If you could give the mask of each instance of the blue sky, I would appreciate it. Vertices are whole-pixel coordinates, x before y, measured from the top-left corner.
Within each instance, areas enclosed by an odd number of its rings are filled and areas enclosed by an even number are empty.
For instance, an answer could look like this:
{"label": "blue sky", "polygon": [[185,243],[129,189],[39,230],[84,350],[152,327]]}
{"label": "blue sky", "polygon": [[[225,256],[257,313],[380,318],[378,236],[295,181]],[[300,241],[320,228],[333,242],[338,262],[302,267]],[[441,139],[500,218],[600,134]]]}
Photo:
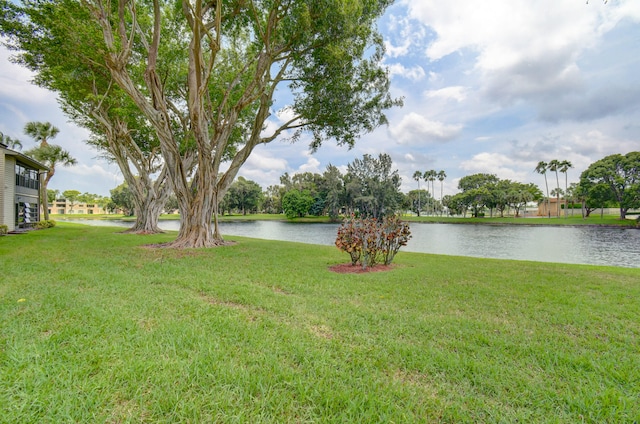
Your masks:
{"label": "blue sky", "polygon": [[[532,171],[539,160],[570,160],[575,167],[569,173],[569,181],[577,181],[581,172],[593,162],[610,154],[640,150],[640,0],[588,0],[487,0],[480,2],[469,0],[400,0],[390,7],[378,24],[388,49],[384,61],[390,72],[392,96],[404,98],[404,107],[388,111],[389,124],[361,138],[351,151],[327,141],[314,155],[308,151],[308,142],[303,139],[295,144],[279,141],[257,148],[239,173],[265,187],[278,183],[282,173],[323,172],[329,163],[346,170],[346,164],[365,154],[389,153],[403,180],[402,191],[418,188],[411,175],[417,170],[444,170],[448,176],[443,185],[445,194],[454,194],[460,177],[480,172],[493,173],[504,179],[535,183],[544,189],[544,179]],[[62,130],[54,142],[60,144],[79,160],[75,167],[58,169],[49,187],[61,190],[73,189],[105,195],[123,180],[116,165],[97,158],[99,153],[82,143],[89,135],[68,121],[58,108],[55,95],[30,84],[31,74],[8,61],[10,54],[3,47],[0,51],[0,132],[21,139],[26,149],[34,145],[22,131],[27,121],[49,121]],[[279,117],[274,110],[274,124]],[[556,185],[552,175],[550,185]]]}

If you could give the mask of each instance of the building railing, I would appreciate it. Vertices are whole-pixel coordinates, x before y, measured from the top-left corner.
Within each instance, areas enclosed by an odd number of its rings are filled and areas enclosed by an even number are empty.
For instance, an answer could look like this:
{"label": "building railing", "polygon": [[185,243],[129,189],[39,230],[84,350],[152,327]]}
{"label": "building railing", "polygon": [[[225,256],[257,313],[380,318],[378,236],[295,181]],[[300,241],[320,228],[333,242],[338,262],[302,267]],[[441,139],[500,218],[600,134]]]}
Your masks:
{"label": "building railing", "polygon": [[39,188],[39,181],[36,179],[31,178],[23,175],[16,174],[16,186],[19,186],[38,190]]}

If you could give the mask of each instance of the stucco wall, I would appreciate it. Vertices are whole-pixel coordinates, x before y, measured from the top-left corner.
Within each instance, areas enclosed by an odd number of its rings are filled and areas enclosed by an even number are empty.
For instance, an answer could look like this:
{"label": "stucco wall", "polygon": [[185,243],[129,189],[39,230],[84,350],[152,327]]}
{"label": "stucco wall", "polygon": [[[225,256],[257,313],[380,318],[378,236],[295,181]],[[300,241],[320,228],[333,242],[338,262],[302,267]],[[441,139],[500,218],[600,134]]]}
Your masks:
{"label": "stucco wall", "polygon": [[15,160],[13,157],[7,156],[2,152],[0,160],[0,172],[2,176],[2,179],[0,187],[0,204],[1,208],[0,217],[0,223],[8,226],[9,231],[15,230]]}

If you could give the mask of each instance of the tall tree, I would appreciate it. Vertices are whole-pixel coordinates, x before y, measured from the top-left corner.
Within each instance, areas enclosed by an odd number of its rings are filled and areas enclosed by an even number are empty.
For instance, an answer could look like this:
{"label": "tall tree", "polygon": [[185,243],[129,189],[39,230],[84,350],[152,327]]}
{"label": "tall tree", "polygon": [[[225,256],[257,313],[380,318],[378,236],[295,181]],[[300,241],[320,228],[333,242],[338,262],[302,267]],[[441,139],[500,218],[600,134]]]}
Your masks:
{"label": "tall tree", "polygon": [[[48,122],[41,122],[31,121],[26,124],[24,128],[24,133],[34,139],[40,145],[35,149],[29,150],[29,155],[46,164],[49,168],[40,189],[40,202],[43,209],[43,215],[47,221],[49,218],[47,187],[49,182],[55,173],[55,165],[59,162],[65,166],[69,166],[75,164],[75,159],[71,159],[70,153],[61,149],[51,149],[48,141],[58,135],[59,129]],[[38,159],[39,156],[42,160]]]}
{"label": "tall tree", "polygon": [[[85,0],[80,3],[61,0],[28,3],[19,12],[56,11],[65,19],[42,20],[35,29],[57,43],[72,46],[78,55],[93,58],[95,50],[103,54],[96,66],[107,69],[115,83],[133,102],[154,130],[182,215],[181,226],[176,240],[168,245],[175,247],[204,247],[224,243],[217,224],[218,205],[243,164],[257,145],[269,143],[287,132],[297,141],[305,130],[311,134],[311,149],[317,149],[324,140],[334,139],[338,144],[352,146],[357,138],[386,122],[384,110],[400,103],[389,96],[389,77],[382,65],[383,43],[374,25],[389,4],[390,0],[300,0],[259,2],[242,0],[216,1],[182,0],[177,3],[139,2],[132,0]],[[271,113],[277,90],[290,90],[291,104],[286,105],[288,119],[271,131],[265,131],[267,120]],[[194,175],[189,174],[190,164],[184,161],[196,152]],[[189,143],[184,143],[184,123],[189,130]],[[95,30],[102,35],[100,42],[92,35]],[[24,35],[18,30],[13,37]],[[77,36],[92,33],[86,38]]]}
{"label": "tall tree", "polygon": [[24,133],[29,136],[33,138],[42,147],[49,146],[49,140],[56,137],[60,130],[49,122],[36,122],[32,121],[27,123],[24,128]]}
{"label": "tall tree", "polygon": [[282,205],[283,187],[278,185],[269,185],[266,190],[263,206],[265,212],[272,214],[278,214],[282,212]]}
{"label": "tall tree", "polygon": [[[41,86],[58,93],[59,102],[66,115],[78,125],[88,129],[93,135],[86,142],[96,148],[105,159],[117,163],[131,191],[135,205],[135,223],[125,232],[146,233],[160,232],[158,217],[171,188],[161,158],[155,134],[142,114],[124,92],[114,83],[108,69],[99,63],[104,60],[103,37],[98,27],[83,24],[90,21],[89,10],[81,8],[32,7],[21,10],[27,14],[29,18],[13,29],[14,47],[23,52],[18,57],[18,61],[36,73],[34,81]],[[75,29],[77,39],[81,39],[85,47],[67,40],[64,31],[58,25]],[[32,131],[36,134],[43,132],[34,124]],[[171,82],[172,78],[166,77],[164,81]],[[144,81],[140,79],[137,84],[144,85]],[[48,28],[48,33],[39,29]]]}
{"label": "tall tree", "polygon": [[566,219],[568,216],[568,199],[569,195],[568,178],[568,170],[573,167],[572,163],[571,162],[567,160],[562,160],[564,161],[561,161],[558,168],[560,172],[565,174],[565,208],[564,214]]}
{"label": "tall tree", "polygon": [[77,163],[76,159],[72,157],[68,151],[63,150],[61,146],[46,143],[46,145],[37,147],[26,151],[25,154],[32,157],[46,166],[47,166],[48,170],[44,179],[40,185],[40,198],[43,211],[44,219],[49,220],[48,200],[47,189],[49,183],[55,174],[56,170],[56,166],[61,165],[66,167],[74,165]]}
{"label": "tall tree", "polygon": [[429,200],[429,194],[423,189],[419,190],[413,190],[409,191],[404,200],[405,202],[402,209],[408,209],[414,212],[418,216],[420,216],[419,209],[424,204],[423,200]]}
{"label": "tall tree", "polygon": [[471,207],[472,211],[474,217],[478,217],[482,209],[488,205],[492,206],[493,194],[493,187],[497,184],[499,180],[495,174],[478,173],[461,178],[458,184],[458,188],[462,191],[461,195],[467,207]]}
{"label": "tall tree", "polygon": [[327,213],[332,221],[338,221],[339,217],[340,209],[343,204],[344,198],[344,189],[343,176],[336,166],[329,164],[323,174],[323,178],[320,186],[320,190],[324,199]]}
{"label": "tall tree", "polygon": [[418,196],[417,203],[417,216],[420,217],[421,205],[421,201],[420,197],[421,192],[420,187],[420,181],[423,177],[423,174],[419,171],[415,171],[413,175],[413,179],[418,182],[417,198]]}
{"label": "tall tree", "polygon": [[560,218],[560,195],[561,193],[559,181],[559,171],[561,162],[556,159],[552,159],[548,164],[548,169],[553,172],[555,172],[557,185],[555,190],[556,198],[556,216]]}
{"label": "tall tree", "polygon": [[435,194],[432,188],[432,184],[435,179],[436,174],[437,175],[435,170],[428,170],[423,173],[423,178],[427,184],[427,192],[431,195],[429,196],[430,202],[427,209],[427,213],[431,213],[431,211],[435,211]]}
{"label": "tall tree", "polygon": [[348,179],[354,194],[354,204],[363,217],[373,217],[379,219],[386,215],[394,214],[401,202],[402,196],[399,190],[401,181],[397,170],[392,170],[393,164],[390,155],[382,153],[376,158],[365,153],[362,159],[356,159],[348,165]]}
{"label": "tall tree", "polygon": [[244,177],[239,177],[231,186],[225,196],[226,203],[228,204],[230,209],[236,209],[245,215],[249,212],[256,212],[258,209],[263,198],[262,190],[259,184],[253,181],[245,179]]}
{"label": "tall tree", "polygon": [[551,215],[550,212],[549,191],[546,173],[548,169],[548,163],[543,161],[539,161],[534,171],[539,174],[545,175],[544,176],[546,190],[546,194],[547,210],[549,219]]}
{"label": "tall tree", "polygon": [[[604,186],[619,205],[621,219],[625,219],[628,209],[640,207],[640,152],[630,152],[625,155],[617,154],[608,156],[591,164],[588,169],[581,174],[581,183],[586,189],[588,193],[592,192],[595,188]],[[599,195],[600,198],[606,199],[605,195]]]}
{"label": "tall tree", "polygon": [[441,191],[440,202],[442,205],[443,193],[443,182],[446,178],[447,176],[445,171],[444,170],[440,170],[437,174],[437,179],[439,180],[441,187]]}

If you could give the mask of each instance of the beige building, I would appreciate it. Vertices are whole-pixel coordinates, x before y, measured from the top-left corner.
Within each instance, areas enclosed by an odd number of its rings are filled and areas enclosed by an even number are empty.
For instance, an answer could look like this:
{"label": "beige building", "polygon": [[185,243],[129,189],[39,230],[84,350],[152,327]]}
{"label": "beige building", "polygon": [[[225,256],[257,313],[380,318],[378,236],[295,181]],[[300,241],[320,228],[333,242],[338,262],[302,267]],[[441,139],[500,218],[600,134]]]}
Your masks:
{"label": "beige building", "polygon": [[49,210],[50,214],[56,214],[60,215],[65,214],[105,214],[109,213],[99,205],[95,203],[87,203],[77,202],[73,203],[65,199],[57,199],[49,205]]}
{"label": "beige building", "polygon": [[558,205],[558,199],[554,197],[549,199],[549,205],[546,199],[541,202],[538,206],[538,211],[537,216],[548,216],[557,217],[559,212],[561,217],[564,215],[564,211],[563,207],[565,200],[562,198],[560,198],[560,205]]}
{"label": "beige building", "polygon": [[48,170],[46,166],[19,152],[10,149],[0,142],[0,225],[6,225],[9,232],[22,228],[27,228],[40,221],[40,208],[39,195],[40,183],[44,173]]}

